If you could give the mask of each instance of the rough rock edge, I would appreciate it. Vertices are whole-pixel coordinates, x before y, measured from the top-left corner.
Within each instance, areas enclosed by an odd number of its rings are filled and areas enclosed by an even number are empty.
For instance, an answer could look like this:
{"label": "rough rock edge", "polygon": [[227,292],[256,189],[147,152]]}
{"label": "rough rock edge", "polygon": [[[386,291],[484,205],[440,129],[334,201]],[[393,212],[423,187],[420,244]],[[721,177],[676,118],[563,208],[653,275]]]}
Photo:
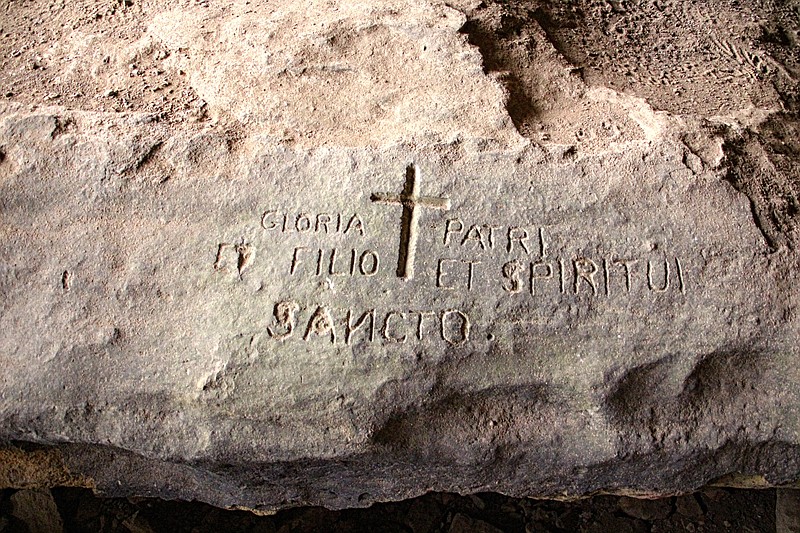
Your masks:
{"label": "rough rock edge", "polygon": [[[680,472],[653,474],[653,480],[665,479],[667,484],[647,486],[647,480],[640,477],[640,468],[670,460],[655,449],[641,449],[640,455],[623,457],[611,464],[589,466],[587,470],[599,470],[587,479],[569,480],[548,479],[534,480],[528,487],[542,487],[529,494],[492,486],[476,472],[465,471],[453,478],[462,480],[459,485],[438,486],[435,475],[419,479],[416,485],[375,492],[375,499],[365,492],[309,497],[303,494],[301,476],[310,469],[317,472],[319,479],[342,479],[341,486],[349,486],[351,491],[362,490],[367,463],[377,462],[375,457],[340,458],[335,461],[295,461],[290,464],[257,465],[245,463],[230,468],[239,469],[240,476],[249,468],[273,472],[260,478],[272,484],[273,497],[261,497],[261,501],[282,502],[275,506],[259,507],[257,493],[250,493],[223,475],[228,466],[213,464],[189,464],[158,461],[123,450],[100,445],[64,444],[39,449],[50,450],[58,459],[48,471],[52,474],[8,474],[8,486],[88,486],[107,495],[131,495],[156,496],[167,499],[196,499],[227,508],[246,508],[265,513],[297,505],[316,504],[334,508],[365,507],[377,500],[414,497],[429,490],[444,490],[464,493],[494,490],[520,496],[574,499],[599,494],[632,495],[642,497],[666,496],[696,489],[730,473],[735,465],[748,467],[747,476],[755,476],[765,472],[783,476],[764,480],[768,486],[784,486],[797,480],[798,465],[797,449],[788,445],[782,452],[769,449],[782,443],[766,441],[734,441],[704,454],[693,449],[686,461],[695,464]],[[381,455],[383,471],[398,471],[392,478],[412,479],[413,457],[405,457],[389,444],[386,455]],[[152,138],[133,153],[121,172],[143,167],[157,149],[157,134],[153,132]],[[70,122],[70,113],[50,115],[45,133],[47,138],[60,135],[76,126]],[[290,472],[286,484],[298,497],[281,499],[280,472]],[[118,478],[136,482],[133,486],[116,488]],[[729,478],[733,481],[724,481],[725,486],[742,486],[740,477]],[[776,457],[786,457],[786,464],[776,465]],[[321,493],[326,489],[325,482],[319,484]],[[129,120],[137,120],[140,115],[130,115]],[[756,138],[756,149],[764,149]],[[785,235],[778,226],[778,237]],[[160,481],[162,488],[152,489]],[[729,163],[737,168],[738,160]],[[622,473],[619,478],[612,476],[616,472]],[[34,464],[42,459],[29,459]]]}
{"label": "rough rock edge", "polygon": [[[49,445],[26,442],[13,442],[0,445],[0,457],[11,457],[0,471],[0,488],[34,488],[77,487],[88,488],[101,497],[152,497],[168,500],[199,501],[230,510],[246,510],[262,515],[271,515],[281,510],[305,506],[321,506],[333,510],[368,507],[374,503],[414,498],[429,492],[453,492],[463,495],[491,491],[514,497],[570,501],[576,501],[600,495],[608,495],[650,499],[688,494],[707,487],[755,489],[774,488],[800,488],[800,475],[769,479],[756,471],[763,470],[762,459],[756,451],[752,455],[753,470],[749,472],[731,471],[724,464],[726,454],[732,466],[744,450],[738,449],[719,450],[708,456],[695,456],[686,472],[676,472],[673,485],[657,490],[646,486],[645,466],[654,463],[647,457],[639,457],[632,466],[627,462],[617,465],[596,465],[616,479],[619,470],[626,470],[630,480],[641,480],[639,487],[636,482],[622,483],[618,480],[583,492],[555,491],[548,492],[508,490],[490,485],[458,485],[429,483],[427,488],[401,489],[391,497],[384,495],[374,497],[353,481],[359,480],[358,472],[350,479],[338,479],[336,468],[345,464],[341,460],[335,465],[322,465],[320,461],[307,462],[299,461],[291,465],[266,465],[266,469],[281,471],[284,475],[271,479],[272,493],[295,493],[299,498],[285,500],[276,505],[258,504],[258,495],[248,492],[249,487],[241,484],[234,485],[200,465],[180,464],[150,459],[132,452],[108,446],[70,443]],[[307,497],[302,475],[308,469],[330,475],[328,487],[336,487],[348,495],[331,494],[327,497]],[[410,472],[397,472],[397,478],[409,476]],[[360,458],[353,463],[371,462],[370,458]],[[125,478],[125,484],[118,483],[120,478]],[[385,488],[382,482],[375,485]],[[666,461],[663,468],[670,468]]]}

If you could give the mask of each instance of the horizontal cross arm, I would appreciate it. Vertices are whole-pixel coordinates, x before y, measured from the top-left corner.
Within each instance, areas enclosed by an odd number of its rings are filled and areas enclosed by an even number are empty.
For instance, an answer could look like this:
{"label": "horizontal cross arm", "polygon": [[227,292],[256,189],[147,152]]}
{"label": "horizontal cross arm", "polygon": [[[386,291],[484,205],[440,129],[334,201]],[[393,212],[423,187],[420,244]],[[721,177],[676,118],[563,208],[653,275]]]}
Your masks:
{"label": "horizontal cross arm", "polygon": [[404,199],[400,195],[391,193],[373,193],[371,196],[371,201],[379,203],[393,203],[395,204],[404,202]]}
{"label": "horizontal cross arm", "polygon": [[449,198],[425,197],[420,197],[416,199],[416,204],[426,207],[432,208],[449,210],[451,205]]}

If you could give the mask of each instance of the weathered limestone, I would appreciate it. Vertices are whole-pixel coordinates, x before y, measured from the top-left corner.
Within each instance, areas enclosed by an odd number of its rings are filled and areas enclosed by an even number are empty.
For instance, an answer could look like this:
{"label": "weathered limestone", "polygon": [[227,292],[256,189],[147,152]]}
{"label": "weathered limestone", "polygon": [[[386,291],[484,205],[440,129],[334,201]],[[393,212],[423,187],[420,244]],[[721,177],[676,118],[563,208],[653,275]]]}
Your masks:
{"label": "weathered limestone", "polygon": [[[515,495],[575,497],[601,490],[659,495],[687,491],[730,473],[764,476],[771,485],[795,482],[800,468],[797,181],[792,112],[775,108],[790,96],[788,81],[765,78],[750,110],[724,108],[726,117],[659,112],[650,85],[645,99],[580,81],[534,19],[517,18],[549,73],[539,81],[532,57],[522,87],[483,70],[490,61],[513,65],[520,51],[492,23],[504,8],[409,2],[401,9],[375,2],[354,6],[241,3],[230,6],[129,6],[117,29],[137,21],[135,36],[57,36],[61,47],[107,46],[76,61],[60,82],[98,91],[48,107],[20,98],[0,108],[0,325],[4,372],[0,380],[0,433],[4,439],[56,446],[66,470],[111,495],[147,494],[267,510],[301,504],[349,507],[436,490],[497,491]],[[151,73],[176,80],[153,90]],[[523,114],[511,110],[524,96],[532,105]],[[791,64],[770,74],[791,77]],[[129,110],[104,108],[110,98]],[[477,48],[459,30],[470,29]]]}

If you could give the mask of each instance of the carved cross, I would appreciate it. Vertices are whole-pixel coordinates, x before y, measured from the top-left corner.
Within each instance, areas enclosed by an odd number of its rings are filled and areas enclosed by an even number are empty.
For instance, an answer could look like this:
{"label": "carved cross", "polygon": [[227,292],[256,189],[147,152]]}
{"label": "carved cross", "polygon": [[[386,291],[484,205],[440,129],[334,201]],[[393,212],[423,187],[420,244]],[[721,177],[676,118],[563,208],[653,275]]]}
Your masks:
{"label": "carved cross", "polygon": [[414,164],[410,164],[406,169],[406,178],[403,190],[400,194],[392,193],[373,193],[370,199],[374,202],[384,204],[398,204],[403,206],[401,225],[400,243],[397,270],[397,276],[406,280],[413,278],[414,268],[414,262],[418,233],[418,221],[420,213],[417,207],[424,207],[448,211],[450,207],[450,198],[419,196],[420,174],[418,167]]}

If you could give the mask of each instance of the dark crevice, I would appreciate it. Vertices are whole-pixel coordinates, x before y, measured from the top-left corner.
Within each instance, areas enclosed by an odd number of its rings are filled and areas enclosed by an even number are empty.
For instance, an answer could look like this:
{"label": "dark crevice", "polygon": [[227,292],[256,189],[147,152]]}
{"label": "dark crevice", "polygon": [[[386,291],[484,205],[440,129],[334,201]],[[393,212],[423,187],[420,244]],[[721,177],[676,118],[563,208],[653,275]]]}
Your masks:
{"label": "dark crevice", "polygon": [[163,141],[157,141],[148,148],[141,156],[135,164],[134,169],[138,170],[145,166],[153,159],[163,146]]}
{"label": "dark crevice", "polygon": [[735,189],[749,198],[754,221],[773,252],[785,247],[793,251],[798,246],[800,218],[800,165],[800,141],[794,136],[800,133],[800,120],[795,116],[776,114],[761,125],[758,132],[748,130],[741,134],[729,135],[723,146],[725,152],[727,167],[725,178]]}
{"label": "dark crevice", "polygon": [[562,98],[574,90],[576,81],[583,86],[583,67],[572,68],[570,77],[558,72],[565,67],[582,64],[579,50],[567,48],[558,35],[559,31],[573,31],[580,26],[582,17],[575,13],[568,17],[556,20],[546,7],[533,2],[486,1],[474,10],[466,12],[467,21],[459,32],[466,35],[469,43],[478,48],[482,56],[484,73],[496,75],[507,91],[506,110],[519,133],[529,138],[534,135],[534,126],[546,108],[552,107],[552,100]]}
{"label": "dark crevice", "polygon": [[499,532],[522,533],[529,531],[548,533],[575,531],[599,532],[610,531],[644,532],[649,531],[774,531],[776,526],[776,508],[781,509],[777,490],[747,490],[708,488],[692,494],[655,499],[639,499],[621,496],[601,495],[578,501],[531,500],[487,492],[466,495],[444,492],[434,492],[402,501],[376,503],[366,509],[330,510],[319,507],[300,507],[265,516],[241,510],[226,510],[198,502],[167,501],[154,498],[109,498],[94,494],[89,489],[55,488],[51,490],[0,490],[0,524],[3,531],[103,532],[112,533],[148,532],[191,533],[230,531],[273,533],[334,531],[348,533],[365,532],[420,533]]}
{"label": "dark crevice", "polygon": [[528,100],[517,77],[510,73],[509,65],[505,64],[497,49],[495,35],[487,32],[477,20],[471,19],[461,28],[460,32],[467,35],[468,42],[479,49],[483,59],[483,67],[484,73],[489,74],[496,72],[509,72],[501,79],[508,93],[507,110],[517,130],[521,131],[521,117],[525,115],[524,110],[528,105]]}

